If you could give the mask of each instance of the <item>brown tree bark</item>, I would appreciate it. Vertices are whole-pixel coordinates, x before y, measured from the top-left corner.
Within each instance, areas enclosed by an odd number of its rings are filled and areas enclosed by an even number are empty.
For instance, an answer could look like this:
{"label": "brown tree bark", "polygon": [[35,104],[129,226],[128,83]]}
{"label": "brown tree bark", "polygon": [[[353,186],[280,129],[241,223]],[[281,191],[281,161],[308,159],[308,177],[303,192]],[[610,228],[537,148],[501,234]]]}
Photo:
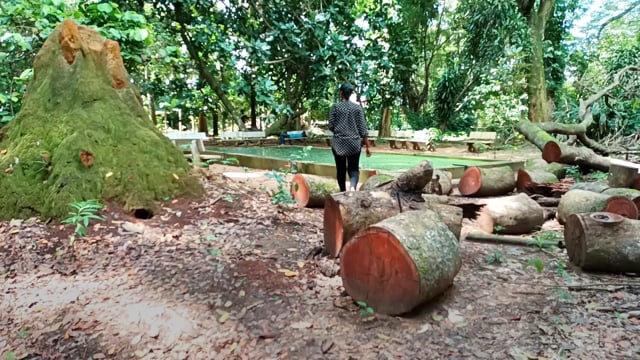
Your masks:
{"label": "brown tree bark", "polygon": [[514,190],[516,185],[515,176],[512,169],[508,166],[503,167],[485,168],[471,167],[466,170],[460,179],[458,186],[460,193],[464,196],[497,196],[504,195]]}
{"label": "brown tree bark", "polygon": [[335,179],[299,173],[294,175],[291,182],[290,191],[293,197],[296,201],[299,207],[320,208],[324,207],[327,195],[341,192]]}

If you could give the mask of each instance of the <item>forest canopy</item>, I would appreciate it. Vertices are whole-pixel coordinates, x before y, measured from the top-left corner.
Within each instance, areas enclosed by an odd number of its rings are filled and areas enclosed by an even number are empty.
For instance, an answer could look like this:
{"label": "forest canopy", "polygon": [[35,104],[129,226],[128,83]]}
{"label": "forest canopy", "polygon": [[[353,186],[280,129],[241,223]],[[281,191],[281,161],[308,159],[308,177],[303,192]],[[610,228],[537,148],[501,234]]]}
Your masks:
{"label": "forest canopy", "polygon": [[[370,129],[378,129],[383,109],[391,109],[393,129],[435,128],[445,133],[479,129],[497,131],[504,143],[522,140],[515,130],[519,121],[578,123],[579,102],[609,84],[619,70],[640,62],[640,1],[531,0],[396,0],[296,1],[280,0],[218,1],[213,3],[191,0],[112,1],[106,2],[51,0],[10,0],[0,3],[0,126],[13,120],[20,109],[25,88],[32,75],[32,64],[35,54],[56,25],[66,17],[95,28],[105,36],[120,43],[127,71],[140,89],[153,122],[178,128],[178,121],[189,127],[194,119],[204,119],[215,132],[225,128],[254,126],[273,132],[301,127],[300,118],[308,122],[326,120],[329,105],[337,99],[338,84],[347,80],[355,85],[359,99],[365,106]],[[636,71],[624,76],[620,85],[595,102],[590,109],[595,120],[587,132],[593,139],[633,134],[640,130],[640,82]]]}

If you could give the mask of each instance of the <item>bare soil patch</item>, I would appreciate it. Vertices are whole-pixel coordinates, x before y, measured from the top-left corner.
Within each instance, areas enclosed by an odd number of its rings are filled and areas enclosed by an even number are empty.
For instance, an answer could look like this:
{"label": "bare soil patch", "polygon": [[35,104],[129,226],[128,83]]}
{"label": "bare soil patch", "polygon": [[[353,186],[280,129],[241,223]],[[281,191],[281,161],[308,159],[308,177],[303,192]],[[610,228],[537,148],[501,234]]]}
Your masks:
{"label": "bare soil patch", "polygon": [[[439,298],[403,317],[361,316],[357,305],[345,294],[333,260],[310,255],[322,242],[322,210],[271,205],[269,194],[277,184],[263,176],[240,181],[224,179],[223,171],[244,171],[215,165],[205,183],[208,197],[198,201],[168,200],[162,204],[163,210],[145,221],[110,206],[102,213],[108,220],[91,226],[87,236],[69,244],[70,229],[32,219],[0,223],[0,358],[12,359],[512,359],[636,359],[640,350],[640,281],[633,275],[587,274],[569,266],[564,250],[511,247],[461,242],[465,260],[452,288]],[[547,229],[562,230],[557,223]],[[517,156],[497,152],[497,156]]]}

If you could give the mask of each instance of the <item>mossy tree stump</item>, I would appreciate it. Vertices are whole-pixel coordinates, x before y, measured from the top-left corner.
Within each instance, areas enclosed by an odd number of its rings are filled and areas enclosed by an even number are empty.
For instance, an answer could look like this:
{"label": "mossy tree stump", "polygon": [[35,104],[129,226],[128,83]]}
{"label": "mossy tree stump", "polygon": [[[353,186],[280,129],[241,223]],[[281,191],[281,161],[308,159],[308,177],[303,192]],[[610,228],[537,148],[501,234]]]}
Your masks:
{"label": "mossy tree stump", "polygon": [[202,195],[204,191],[197,179],[190,175],[190,168],[181,151],[177,148],[153,126],[144,109],[138,90],[132,84],[123,63],[118,43],[104,38],[96,31],[84,26],[78,26],[71,20],[65,20],[50,35],[34,60],[34,75],[28,86],[22,108],[14,121],[0,131],[0,188],[3,194],[0,198],[0,219],[35,216],[60,219],[68,213],[68,203],[91,199],[111,200],[123,205],[125,210],[156,209],[156,200],[185,195]]}

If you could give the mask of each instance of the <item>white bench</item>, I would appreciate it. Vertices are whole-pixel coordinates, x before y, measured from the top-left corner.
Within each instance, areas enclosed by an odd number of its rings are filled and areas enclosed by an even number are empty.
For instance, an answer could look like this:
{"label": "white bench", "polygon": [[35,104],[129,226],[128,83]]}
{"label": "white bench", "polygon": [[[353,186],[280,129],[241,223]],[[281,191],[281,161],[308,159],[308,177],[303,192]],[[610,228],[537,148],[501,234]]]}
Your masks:
{"label": "white bench", "polygon": [[178,143],[183,142],[190,142],[191,144],[190,150],[193,162],[194,165],[200,162],[200,153],[205,151],[203,140],[207,138],[206,134],[203,132],[171,132],[163,134],[172,141],[174,145],[178,146]]}
{"label": "white bench", "polygon": [[465,141],[467,144],[469,152],[476,152],[479,150],[475,148],[475,144],[482,144],[491,147],[493,146],[497,137],[497,132],[485,132],[471,131],[469,137]]}

